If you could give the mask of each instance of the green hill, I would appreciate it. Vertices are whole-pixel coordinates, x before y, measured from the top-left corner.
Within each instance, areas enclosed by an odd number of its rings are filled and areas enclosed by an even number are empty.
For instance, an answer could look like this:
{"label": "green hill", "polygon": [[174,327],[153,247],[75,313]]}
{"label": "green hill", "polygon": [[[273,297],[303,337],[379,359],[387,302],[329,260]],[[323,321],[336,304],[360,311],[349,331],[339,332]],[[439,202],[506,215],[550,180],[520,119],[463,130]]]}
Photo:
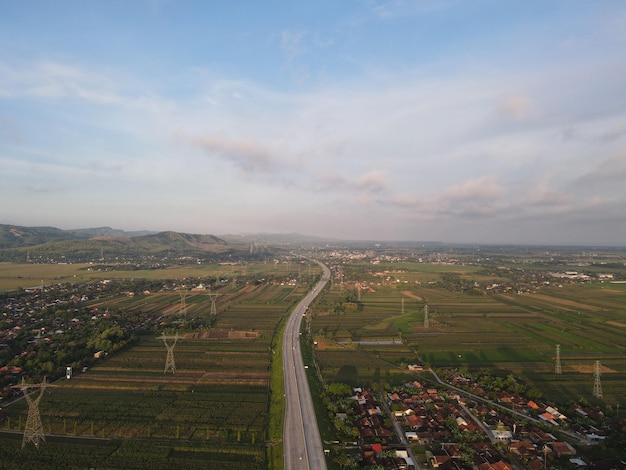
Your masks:
{"label": "green hill", "polygon": [[5,225],[0,225],[0,261],[25,262],[85,262],[98,261],[104,258],[121,262],[147,257],[162,258],[171,258],[185,256],[206,258],[215,255],[224,255],[244,252],[248,247],[232,245],[213,235],[186,234],[170,231],[131,236],[127,232],[111,229],[107,227],[95,229],[67,230],[50,227],[24,227]]}
{"label": "green hill", "polygon": [[11,248],[38,245],[44,243],[79,238],[78,236],[67,231],[53,227],[25,227],[10,225],[0,225],[0,248]]}

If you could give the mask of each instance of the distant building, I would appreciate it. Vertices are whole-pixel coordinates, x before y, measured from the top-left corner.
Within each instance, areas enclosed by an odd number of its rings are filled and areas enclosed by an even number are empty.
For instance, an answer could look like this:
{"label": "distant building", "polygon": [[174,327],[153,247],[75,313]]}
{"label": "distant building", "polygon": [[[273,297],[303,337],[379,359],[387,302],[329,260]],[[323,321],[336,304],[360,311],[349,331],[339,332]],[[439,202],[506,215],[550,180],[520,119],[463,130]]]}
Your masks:
{"label": "distant building", "polygon": [[508,442],[513,438],[511,430],[507,427],[501,422],[499,422],[495,429],[491,429],[491,432],[495,440],[502,442]]}

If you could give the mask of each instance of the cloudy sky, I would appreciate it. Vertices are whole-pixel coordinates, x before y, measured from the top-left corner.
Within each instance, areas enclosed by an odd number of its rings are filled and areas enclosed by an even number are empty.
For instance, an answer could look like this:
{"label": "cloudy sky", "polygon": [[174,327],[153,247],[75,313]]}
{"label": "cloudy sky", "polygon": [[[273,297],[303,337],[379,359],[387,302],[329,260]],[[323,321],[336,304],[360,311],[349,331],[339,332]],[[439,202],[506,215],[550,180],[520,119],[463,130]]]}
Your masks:
{"label": "cloudy sky", "polygon": [[0,4],[0,223],[78,228],[105,226],[129,230],[173,230],[192,233],[291,232],[352,239],[413,240],[483,243],[626,245],[626,4],[621,0],[471,0],[214,1],[206,0],[23,0]]}

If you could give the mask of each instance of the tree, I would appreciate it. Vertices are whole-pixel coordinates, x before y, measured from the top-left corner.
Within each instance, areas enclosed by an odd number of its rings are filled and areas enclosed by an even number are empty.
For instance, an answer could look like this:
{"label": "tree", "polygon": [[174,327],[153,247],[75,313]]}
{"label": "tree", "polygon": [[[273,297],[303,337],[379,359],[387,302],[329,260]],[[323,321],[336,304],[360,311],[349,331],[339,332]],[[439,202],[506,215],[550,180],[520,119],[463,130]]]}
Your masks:
{"label": "tree", "polygon": [[352,389],[349,385],[342,383],[332,383],[327,386],[328,392],[338,397],[347,396],[352,396]]}

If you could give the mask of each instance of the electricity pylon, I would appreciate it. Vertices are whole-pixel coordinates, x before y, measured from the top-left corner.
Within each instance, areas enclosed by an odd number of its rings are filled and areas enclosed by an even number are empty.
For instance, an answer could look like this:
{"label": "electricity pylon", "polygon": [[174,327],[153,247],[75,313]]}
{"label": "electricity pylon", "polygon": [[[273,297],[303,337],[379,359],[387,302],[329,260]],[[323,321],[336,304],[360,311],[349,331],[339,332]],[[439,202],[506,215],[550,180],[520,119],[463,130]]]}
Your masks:
{"label": "electricity pylon", "polygon": [[[171,370],[174,375],[176,368],[174,358],[174,348],[176,343],[178,339],[178,333],[174,336],[166,336],[164,333],[161,338],[163,341],[167,350],[167,355],[165,365],[164,374]],[[173,340],[173,343],[168,343],[168,340]]]}
{"label": "electricity pylon", "polygon": [[210,293],[208,294],[211,300],[211,304],[210,315],[217,315],[216,303],[217,297],[221,294],[215,293]]}
{"label": "electricity pylon", "polygon": [[602,399],[603,397],[601,384],[600,377],[601,374],[600,361],[595,361],[594,368],[594,382],[593,395],[594,397]]}
{"label": "electricity pylon", "polygon": [[556,344],[556,354],[555,371],[555,375],[561,375],[562,371],[561,367],[560,354],[560,344]]}
{"label": "electricity pylon", "polygon": [[[27,385],[22,377],[22,384],[18,387],[22,390],[29,407],[22,443],[22,450],[28,442],[32,442],[38,450],[40,441],[45,441],[45,437],[39,411],[39,404],[41,400],[47,384],[45,377],[40,385]],[[28,388],[39,388],[40,390],[39,394],[34,400],[28,392]]]}
{"label": "electricity pylon", "polygon": [[184,287],[181,287],[178,292],[179,292],[181,302],[180,303],[179,315],[183,316],[186,314],[187,307],[186,306],[186,298],[188,294],[188,290]]}
{"label": "electricity pylon", "polygon": [[428,306],[426,303],[424,306],[424,329],[429,329],[429,325],[428,310]]}

